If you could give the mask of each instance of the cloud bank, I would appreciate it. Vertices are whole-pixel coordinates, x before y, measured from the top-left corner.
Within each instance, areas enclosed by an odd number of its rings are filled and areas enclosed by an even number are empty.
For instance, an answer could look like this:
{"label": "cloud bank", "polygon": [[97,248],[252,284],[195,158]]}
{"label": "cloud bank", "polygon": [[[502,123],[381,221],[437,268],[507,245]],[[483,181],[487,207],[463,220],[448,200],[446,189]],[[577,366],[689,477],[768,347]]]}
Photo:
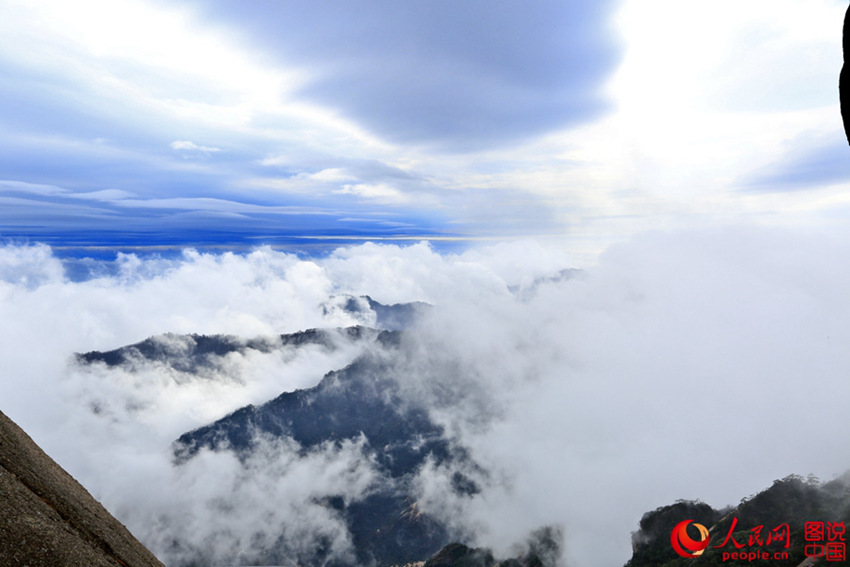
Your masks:
{"label": "cloud bank", "polygon": [[341,1],[320,8],[309,2],[275,4],[262,11],[244,10],[229,2],[206,2],[196,7],[202,15],[214,22],[238,25],[246,43],[260,46],[287,64],[295,63],[309,69],[309,78],[293,94],[337,110],[344,116],[395,143],[430,145],[453,150],[475,150],[504,145],[564,127],[584,123],[598,117],[607,106],[601,86],[619,61],[620,50],[609,24],[617,2],[525,3],[520,11],[505,3],[443,1],[400,5],[382,0],[353,5]]}
{"label": "cloud bank", "polygon": [[846,410],[850,303],[847,237],[745,227],[649,234],[609,250],[597,264],[569,277],[549,277],[572,264],[560,250],[526,241],[481,247],[459,254],[440,254],[424,243],[405,247],[372,244],[343,248],[321,259],[306,259],[264,248],[242,255],[187,252],[175,259],[121,255],[108,275],[74,282],[48,247],[7,245],[0,249],[0,306],[3,409],[166,561],[176,561],[195,548],[233,555],[250,563],[252,550],[272,538],[283,537],[291,557],[320,542],[341,557],[350,552],[343,525],[321,499],[334,493],[355,500],[377,482],[374,468],[355,442],[323,447],[303,456],[283,441],[269,442],[253,460],[242,464],[226,453],[204,453],[184,467],[174,468],[169,444],[178,436],[248,403],[261,403],[281,392],[315,385],[324,373],[353,361],[361,347],[228,355],[225,363],[203,376],[191,376],[154,364],[129,371],[76,367],[71,353],[110,349],[164,333],[220,333],[253,337],[358,323],[345,311],[321,309],[335,293],[368,294],[380,302],[426,301],[436,306],[403,343],[406,355],[397,362],[401,384],[488,472],[476,497],[452,497],[444,486],[451,472],[429,464],[416,480],[423,510],[450,518],[477,545],[490,545],[502,554],[541,525],[559,525],[565,537],[565,564],[623,565],[630,552],[630,536],[643,512],[681,498],[700,498],[719,508],[792,472],[828,478],[848,468],[847,457],[836,452],[836,436],[847,429]]}
{"label": "cloud bank", "polygon": [[[331,2],[319,8],[306,1],[253,4],[183,0],[129,0],[113,7],[98,0],[81,0],[72,7],[58,0],[0,5],[0,169],[8,183],[0,187],[0,234],[38,241],[133,245],[280,244],[279,234],[380,238],[487,237],[569,234],[590,254],[649,227],[684,228],[698,223],[733,222],[741,215],[770,217],[778,224],[844,222],[847,212],[840,182],[846,180],[836,85],[844,7],[833,0],[684,3],[671,0],[480,2]],[[37,194],[21,189],[27,186],[62,188],[59,192]]]}

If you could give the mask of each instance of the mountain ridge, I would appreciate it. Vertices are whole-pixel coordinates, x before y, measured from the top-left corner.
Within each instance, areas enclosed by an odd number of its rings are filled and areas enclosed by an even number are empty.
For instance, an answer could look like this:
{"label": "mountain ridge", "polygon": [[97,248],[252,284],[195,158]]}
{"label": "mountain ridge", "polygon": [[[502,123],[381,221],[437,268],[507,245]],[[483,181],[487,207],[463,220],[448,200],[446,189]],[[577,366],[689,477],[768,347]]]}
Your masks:
{"label": "mountain ridge", "polygon": [[[420,560],[433,554],[450,541],[448,526],[419,510],[411,481],[427,460],[438,465],[453,460],[469,460],[468,454],[445,437],[444,429],[433,422],[425,409],[400,395],[393,367],[381,351],[368,351],[342,369],[327,373],[315,387],[283,393],[264,404],[245,406],[212,423],[181,435],[173,444],[175,462],[178,466],[190,460],[201,450],[231,451],[241,458],[248,458],[264,439],[285,439],[294,442],[300,452],[305,453],[325,444],[362,440],[362,450],[374,464],[383,480],[361,499],[347,502],[340,498],[329,498],[326,503],[342,516],[351,534],[358,564],[388,565]],[[473,495],[479,489],[473,480],[457,472],[452,480],[452,490]],[[400,339],[398,331],[382,331],[375,339],[376,349],[394,349]]]}

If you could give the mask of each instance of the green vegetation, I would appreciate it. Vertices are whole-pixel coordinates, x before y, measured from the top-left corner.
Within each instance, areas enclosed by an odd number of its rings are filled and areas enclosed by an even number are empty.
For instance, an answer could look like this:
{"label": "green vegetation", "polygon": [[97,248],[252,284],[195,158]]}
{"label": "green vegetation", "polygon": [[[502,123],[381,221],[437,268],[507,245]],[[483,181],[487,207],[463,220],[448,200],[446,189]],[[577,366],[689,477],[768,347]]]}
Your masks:
{"label": "green vegetation", "polygon": [[[843,524],[850,526],[850,473],[824,484],[811,476],[807,479],[795,474],[775,481],[771,487],[757,494],[743,499],[738,506],[718,511],[700,501],[680,501],[644,514],[640,521],[640,529],[633,533],[633,555],[625,567],[693,567],[755,565],[782,567],[796,567],[806,558],[804,528],[806,522],[823,522],[827,529],[833,525],[840,532]],[[692,558],[680,557],[671,546],[670,536],[675,526],[685,520],[692,520],[709,528],[710,544],[703,554]],[[820,559],[816,564],[834,566],[850,565],[848,561]],[[787,559],[779,555],[787,551]],[[826,535],[820,543],[826,544]],[[843,539],[850,539],[849,533]]]}

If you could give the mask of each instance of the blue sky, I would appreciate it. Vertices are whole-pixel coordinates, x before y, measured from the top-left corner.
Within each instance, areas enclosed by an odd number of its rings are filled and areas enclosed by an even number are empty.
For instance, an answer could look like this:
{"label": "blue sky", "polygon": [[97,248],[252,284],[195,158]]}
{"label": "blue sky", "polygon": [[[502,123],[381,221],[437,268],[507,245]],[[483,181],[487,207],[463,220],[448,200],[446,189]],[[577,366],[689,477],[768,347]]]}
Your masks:
{"label": "blue sky", "polygon": [[745,221],[784,225],[820,225],[847,221],[850,156],[841,128],[836,94],[844,2],[829,0],[718,1],[709,4],[660,0],[541,2],[243,2],[46,0],[2,3],[0,17],[0,236],[61,244],[182,244],[275,242],[290,236],[506,239],[525,236],[563,239],[581,255],[647,230]]}

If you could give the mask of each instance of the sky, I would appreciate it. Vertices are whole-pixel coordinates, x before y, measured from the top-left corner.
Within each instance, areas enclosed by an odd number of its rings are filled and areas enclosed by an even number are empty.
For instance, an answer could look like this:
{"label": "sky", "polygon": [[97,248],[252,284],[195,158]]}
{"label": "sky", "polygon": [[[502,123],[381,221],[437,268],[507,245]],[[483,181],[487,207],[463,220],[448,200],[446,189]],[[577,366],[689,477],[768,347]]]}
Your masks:
{"label": "sky", "polygon": [[847,155],[838,110],[837,75],[841,65],[841,23],[846,4],[837,0],[683,3],[672,0],[568,2],[303,2],[83,1],[74,4],[45,0],[37,2],[5,1],[0,9],[0,237],[65,245],[137,245],[282,244],[292,237],[507,239],[521,237],[558,239],[583,259],[643,231],[745,221],[772,225],[841,224],[846,218]]}
{"label": "sky", "polygon": [[[419,484],[421,506],[464,524],[475,543],[505,552],[543,524],[563,528],[566,565],[621,566],[630,557],[630,536],[643,513],[684,497],[726,507],[791,473],[830,479],[850,468],[837,440],[848,429],[849,210],[850,152],[841,127],[837,88],[845,3],[836,0],[480,2],[375,2],[6,1],[0,11],[0,406],[162,558],[176,562],[169,536],[235,553],[256,534],[285,534],[292,545],[311,545],[317,533],[346,548],[345,532],[314,502],[341,491],[353,499],[375,479],[357,444],[328,448],[300,460],[287,445],[274,445],[248,464],[214,453],[180,469],[171,462],[171,441],[248,403],[260,404],[286,390],[308,387],[357,356],[358,350],[231,358],[215,375],[198,378],[151,366],[132,372],[82,369],[73,363],[74,352],[109,350],[168,333],[224,333],[247,338],[366,322],[322,307],[339,294],[368,295],[386,304],[424,300],[436,308],[418,327],[405,381],[425,401],[445,361],[468,371],[454,384],[458,405],[430,408],[494,475],[485,492],[473,501],[447,500],[445,471],[422,469]],[[566,268],[582,269],[580,278],[551,279]]]}

